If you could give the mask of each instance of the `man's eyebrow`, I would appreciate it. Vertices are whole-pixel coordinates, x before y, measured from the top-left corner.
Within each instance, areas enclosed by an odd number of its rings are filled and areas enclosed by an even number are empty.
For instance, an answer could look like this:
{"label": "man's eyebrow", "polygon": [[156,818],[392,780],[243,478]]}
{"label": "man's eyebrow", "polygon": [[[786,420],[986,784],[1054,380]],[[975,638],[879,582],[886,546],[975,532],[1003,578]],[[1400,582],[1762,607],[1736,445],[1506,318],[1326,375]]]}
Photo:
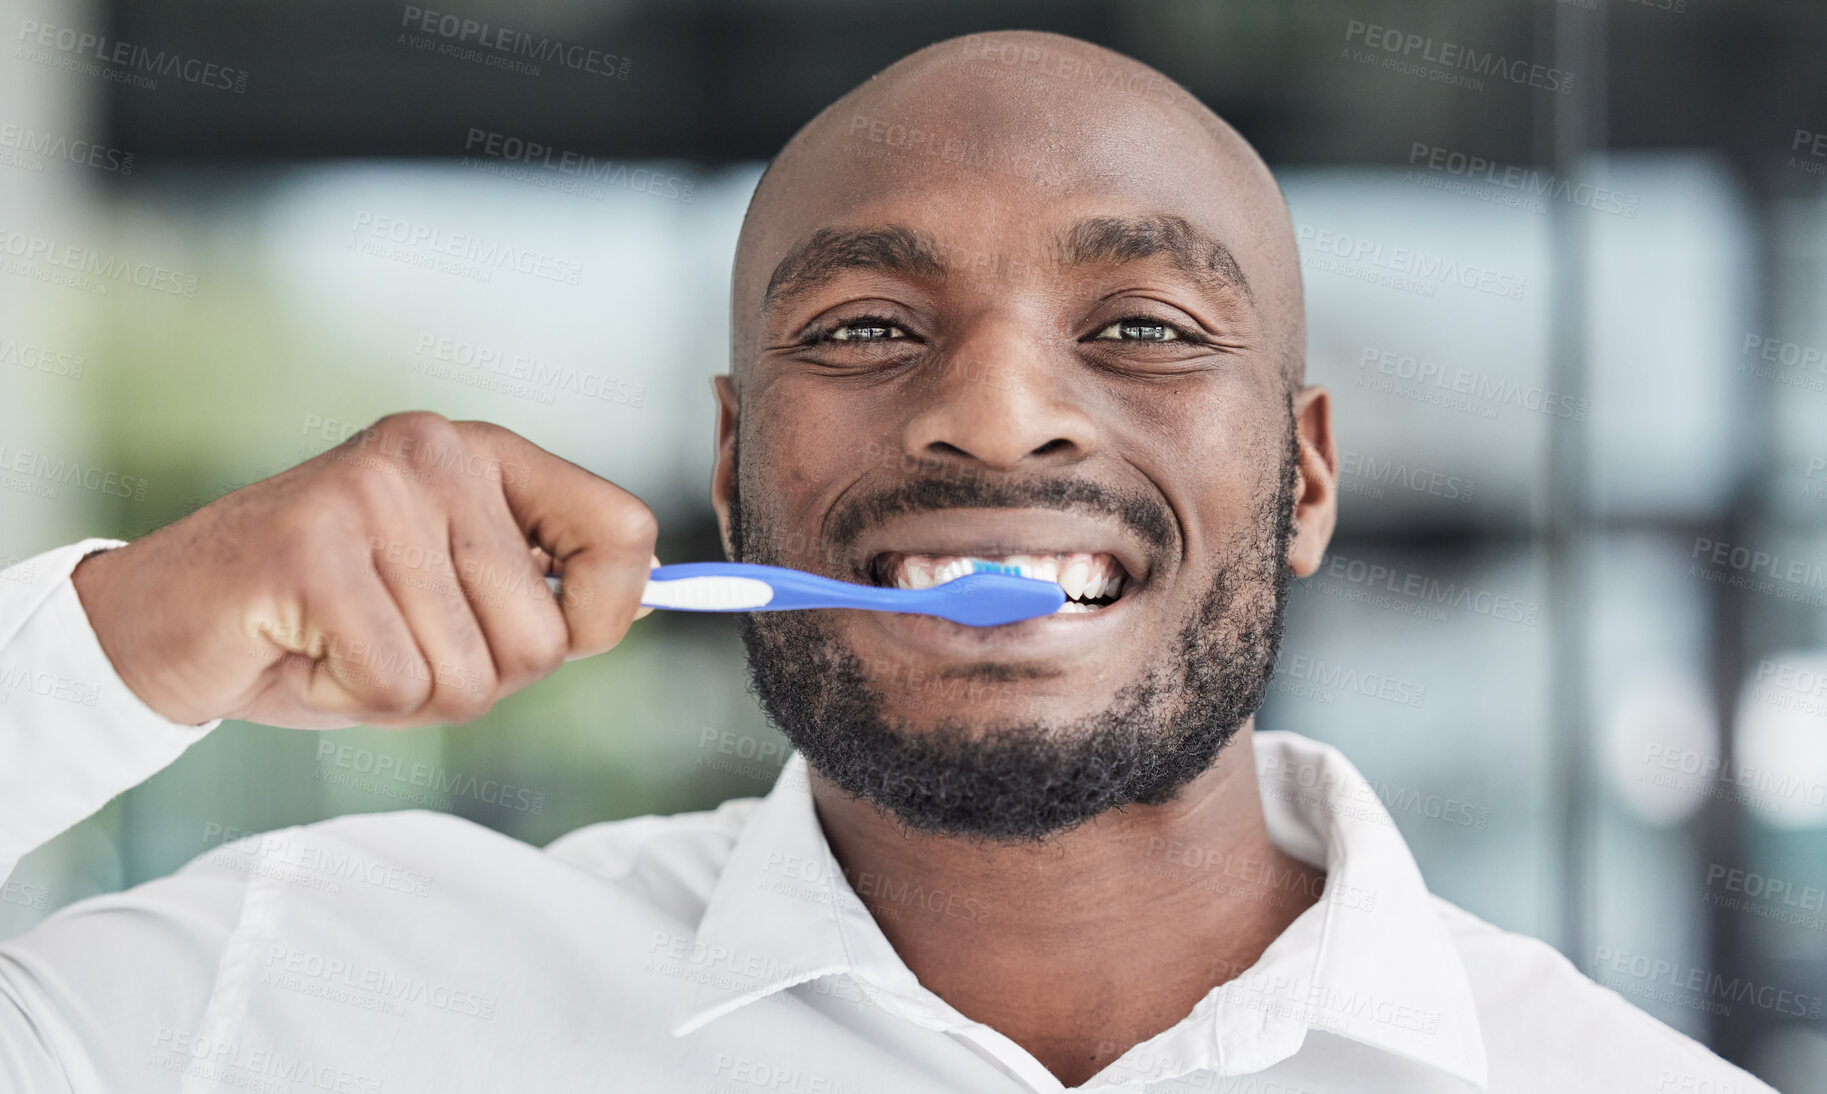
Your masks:
{"label": "man's eyebrow", "polygon": [[937,244],[929,237],[895,224],[882,227],[863,229],[822,228],[792,250],[777,264],[764,293],[763,308],[771,307],[786,298],[824,284],[845,270],[880,270],[927,278],[942,278],[947,271]]}
{"label": "man's eyebrow", "polygon": [[1202,282],[1230,287],[1240,292],[1253,304],[1254,300],[1250,285],[1228,247],[1177,216],[1164,214],[1138,217],[1094,217],[1080,221],[1055,244],[1055,258],[1062,266],[1130,262],[1158,256],[1167,257],[1176,268]]}

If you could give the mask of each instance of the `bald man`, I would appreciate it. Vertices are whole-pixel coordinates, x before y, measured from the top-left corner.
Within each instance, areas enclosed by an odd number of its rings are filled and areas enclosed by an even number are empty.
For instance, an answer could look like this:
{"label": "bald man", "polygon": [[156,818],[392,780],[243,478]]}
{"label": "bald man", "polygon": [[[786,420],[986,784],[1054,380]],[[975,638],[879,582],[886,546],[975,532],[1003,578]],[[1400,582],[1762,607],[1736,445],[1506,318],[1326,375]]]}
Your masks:
{"label": "bald man", "polygon": [[[1335,524],[1336,456],[1325,390],[1305,384],[1302,297],[1291,223],[1271,174],[1242,138],[1172,82],[1127,58],[1063,36],[1011,33],[942,42],[896,63],[822,112],[783,148],[753,195],[734,259],[732,372],[715,382],[719,447],[711,492],[729,556],[869,583],[921,587],[983,558],[1062,584],[1071,600],[1061,614],[980,630],[925,616],[848,611],[753,613],[742,622],[754,692],[797,750],[770,794],[699,813],[593,825],[539,851],[450,816],[416,811],[344,818],[227,843],[169,878],[72,906],[0,949],[0,1088],[24,1091],[689,1091],[830,1094],[931,1091],[1749,1091],[1770,1089],[1591,983],[1546,945],[1500,931],[1428,894],[1401,838],[1365,781],[1336,750],[1251,723],[1275,661],[1288,580],[1316,569]],[[610,650],[637,618],[657,527],[640,500],[500,428],[421,413],[388,417],[345,445],[127,545],[93,539],[38,557],[0,581],[3,656],[72,686],[22,694],[0,709],[0,861],[11,862],[167,763],[224,717],[309,728],[463,722],[569,660]]]}

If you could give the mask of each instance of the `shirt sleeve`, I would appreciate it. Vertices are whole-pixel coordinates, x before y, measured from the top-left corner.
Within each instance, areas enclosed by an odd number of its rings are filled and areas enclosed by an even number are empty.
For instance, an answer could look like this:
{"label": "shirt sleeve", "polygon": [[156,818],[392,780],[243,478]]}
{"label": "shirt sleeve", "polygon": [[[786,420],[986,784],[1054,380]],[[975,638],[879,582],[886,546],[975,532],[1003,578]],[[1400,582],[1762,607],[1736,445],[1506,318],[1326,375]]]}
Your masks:
{"label": "shirt sleeve", "polygon": [[[237,919],[246,887],[245,876],[201,860],[175,875],[123,892],[80,901],[0,947],[0,1094],[176,1090],[188,1075],[211,1061],[190,1059],[203,1027],[220,954]],[[87,554],[121,545],[119,540],[91,539],[42,554],[0,572],[0,881],[22,856],[168,764],[219,722],[188,726],[171,723],[149,708],[123,684],[99,645],[69,576]]]}
{"label": "shirt sleeve", "polygon": [[69,576],[80,561],[90,553],[122,545],[119,540],[89,539],[26,560],[0,572],[0,882],[7,877],[23,855],[97,811],[111,799],[169,764],[220,721],[191,726],[172,723],[149,708],[122,682],[97,640]]}

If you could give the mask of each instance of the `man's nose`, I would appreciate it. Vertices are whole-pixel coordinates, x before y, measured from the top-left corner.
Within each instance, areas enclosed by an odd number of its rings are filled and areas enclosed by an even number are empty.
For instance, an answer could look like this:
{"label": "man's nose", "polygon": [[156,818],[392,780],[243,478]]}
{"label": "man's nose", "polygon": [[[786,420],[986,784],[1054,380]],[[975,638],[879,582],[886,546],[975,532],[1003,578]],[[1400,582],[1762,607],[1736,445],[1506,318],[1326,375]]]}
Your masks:
{"label": "man's nose", "polygon": [[1086,391],[1079,363],[1070,353],[1047,349],[1045,340],[1008,323],[987,324],[955,346],[922,386],[921,406],[908,421],[903,434],[904,452],[925,459],[971,459],[1001,471],[1079,462],[1091,453],[1097,444],[1096,427],[1081,400]]}

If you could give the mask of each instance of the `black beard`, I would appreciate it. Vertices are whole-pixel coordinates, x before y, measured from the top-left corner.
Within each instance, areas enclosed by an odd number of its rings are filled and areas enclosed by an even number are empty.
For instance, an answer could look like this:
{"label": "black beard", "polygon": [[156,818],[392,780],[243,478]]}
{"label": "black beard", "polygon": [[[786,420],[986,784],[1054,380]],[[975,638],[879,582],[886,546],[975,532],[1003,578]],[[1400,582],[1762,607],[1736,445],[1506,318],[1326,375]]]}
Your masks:
{"label": "black beard", "polygon": [[[830,613],[820,611],[745,613],[741,624],[752,690],[769,717],[815,770],[846,792],[889,811],[913,832],[1011,843],[1037,841],[1069,830],[1113,808],[1170,803],[1188,783],[1207,770],[1263,700],[1277,657],[1285,609],[1298,447],[1290,411],[1278,488],[1261,490],[1251,519],[1177,637],[1175,654],[1117,692],[1107,710],[1066,722],[993,722],[953,719],[919,731],[884,716],[882,695],[871,687],[863,662],[837,638]],[[1089,500],[1101,515],[1116,515],[1152,541],[1174,525],[1161,503],[1111,499],[1091,484],[1041,483],[1019,489],[968,482],[918,483],[915,507],[1023,505],[1083,510]],[[764,516],[744,509],[738,485],[730,500],[730,546],[736,560],[791,566],[773,542],[749,542],[753,530],[771,527]],[[910,511],[906,488],[892,493],[894,511]],[[862,527],[853,513],[835,514],[832,526]]]}

